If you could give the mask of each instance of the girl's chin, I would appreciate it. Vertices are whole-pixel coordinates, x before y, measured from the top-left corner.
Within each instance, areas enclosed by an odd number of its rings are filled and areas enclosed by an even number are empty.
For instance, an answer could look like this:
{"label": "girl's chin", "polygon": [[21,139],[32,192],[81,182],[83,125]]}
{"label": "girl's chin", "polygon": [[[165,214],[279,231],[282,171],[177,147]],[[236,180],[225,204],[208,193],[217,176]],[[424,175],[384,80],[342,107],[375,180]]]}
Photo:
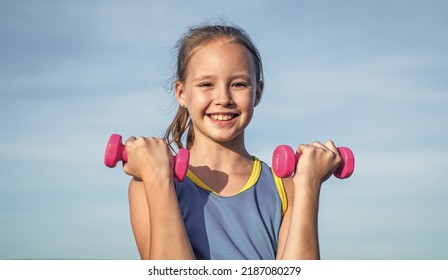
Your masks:
{"label": "girl's chin", "polygon": [[244,139],[244,137],[242,137],[244,134],[244,130],[240,130],[236,131],[229,131],[225,132],[221,131],[222,132],[213,133],[210,135],[209,136],[210,139],[217,143],[224,144],[229,144],[234,142],[238,140],[239,139]]}

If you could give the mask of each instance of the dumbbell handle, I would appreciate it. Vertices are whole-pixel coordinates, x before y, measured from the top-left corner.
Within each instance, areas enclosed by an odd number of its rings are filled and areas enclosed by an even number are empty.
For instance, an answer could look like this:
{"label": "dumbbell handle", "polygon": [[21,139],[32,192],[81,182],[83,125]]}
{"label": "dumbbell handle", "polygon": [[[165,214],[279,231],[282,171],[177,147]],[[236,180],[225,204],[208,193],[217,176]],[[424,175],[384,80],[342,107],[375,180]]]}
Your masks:
{"label": "dumbbell handle", "polygon": [[[117,134],[112,134],[110,137],[106,147],[105,153],[104,162],[107,167],[114,168],[119,161],[123,161],[125,164],[128,160],[127,153],[126,154],[125,146],[122,142],[122,136]],[[186,149],[179,149],[177,156],[173,156],[173,160],[174,166],[173,165],[174,175],[174,181],[182,181],[185,177],[188,170],[189,156],[189,151]]]}
{"label": "dumbbell handle", "polygon": [[[294,172],[296,168],[297,163],[301,155],[297,153],[289,146],[285,145],[279,145],[274,151],[272,159],[272,168],[275,175],[281,178],[285,178],[291,176]],[[336,171],[332,174],[336,177],[340,179],[345,179],[351,176],[354,170],[355,161],[353,152],[349,148],[345,147],[338,147],[337,149],[339,154],[341,158],[341,161]]]}

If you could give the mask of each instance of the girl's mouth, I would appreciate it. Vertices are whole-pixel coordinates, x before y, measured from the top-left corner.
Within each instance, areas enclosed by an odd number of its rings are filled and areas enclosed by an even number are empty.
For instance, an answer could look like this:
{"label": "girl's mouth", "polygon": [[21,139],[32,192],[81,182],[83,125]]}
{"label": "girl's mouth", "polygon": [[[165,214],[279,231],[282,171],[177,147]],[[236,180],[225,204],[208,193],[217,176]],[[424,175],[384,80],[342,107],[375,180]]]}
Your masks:
{"label": "girl's mouth", "polygon": [[233,119],[238,116],[237,114],[229,113],[217,113],[215,114],[208,114],[209,117],[216,121],[229,121]]}

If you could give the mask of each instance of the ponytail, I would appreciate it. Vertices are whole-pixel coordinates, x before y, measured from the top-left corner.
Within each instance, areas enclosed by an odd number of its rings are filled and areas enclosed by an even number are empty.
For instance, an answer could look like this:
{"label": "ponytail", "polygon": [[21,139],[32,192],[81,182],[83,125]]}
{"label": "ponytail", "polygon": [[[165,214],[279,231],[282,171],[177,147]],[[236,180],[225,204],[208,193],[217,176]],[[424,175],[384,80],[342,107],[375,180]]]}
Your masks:
{"label": "ponytail", "polygon": [[192,147],[194,140],[194,133],[192,123],[190,118],[189,113],[186,107],[179,106],[176,114],[172,122],[167,129],[164,135],[164,138],[168,145],[175,143],[179,149],[181,148],[185,148],[182,142],[182,137],[188,129],[186,148],[189,149]]}

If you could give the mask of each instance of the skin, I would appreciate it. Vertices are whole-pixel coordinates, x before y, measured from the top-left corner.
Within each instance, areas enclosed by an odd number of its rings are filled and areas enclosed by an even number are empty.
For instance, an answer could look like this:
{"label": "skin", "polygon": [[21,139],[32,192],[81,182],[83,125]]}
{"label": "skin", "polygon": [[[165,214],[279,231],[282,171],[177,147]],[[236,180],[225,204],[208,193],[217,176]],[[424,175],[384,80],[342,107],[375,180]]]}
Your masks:
{"label": "skin", "polygon": [[[253,167],[253,159],[245,147],[244,130],[250,122],[263,90],[263,83],[256,80],[254,62],[251,54],[244,46],[226,39],[218,39],[198,48],[190,59],[184,81],[177,81],[175,85],[175,93],[178,103],[188,109],[194,126],[195,141],[190,150],[190,169],[204,182],[222,196],[231,196],[237,193],[249,178]],[[128,161],[123,170],[133,177],[129,186],[129,194],[131,222],[138,249],[142,259],[195,259],[185,229],[174,189],[171,154],[167,145],[162,139],[152,138],[136,138],[132,137],[125,142]],[[296,151],[302,154],[294,176],[284,180],[289,205],[281,223],[277,252],[277,259],[320,259],[317,224],[320,191],[322,183],[329,178],[340,162],[340,158],[333,142],[329,141],[324,144],[317,142],[307,145],[299,145]]]}

